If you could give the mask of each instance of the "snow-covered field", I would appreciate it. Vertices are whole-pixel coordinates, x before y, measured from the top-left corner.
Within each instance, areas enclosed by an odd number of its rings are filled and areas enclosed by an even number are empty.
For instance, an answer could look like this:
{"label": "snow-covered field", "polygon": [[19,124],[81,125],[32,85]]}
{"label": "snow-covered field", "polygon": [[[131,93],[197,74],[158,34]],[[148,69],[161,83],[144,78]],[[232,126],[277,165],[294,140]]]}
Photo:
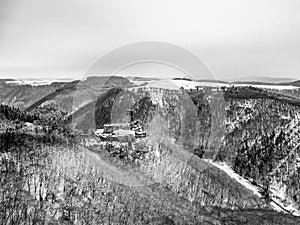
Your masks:
{"label": "snow-covered field", "polygon": [[136,85],[139,86],[145,85],[147,82],[153,82],[151,81],[142,81],[136,80],[138,81],[134,80],[131,80],[130,78],[130,82],[131,82]]}
{"label": "snow-covered field", "polygon": [[[171,89],[176,90],[182,87],[186,89],[194,89],[198,86],[203,87],[209,87],[216,88],[225,87],[229,87],[232,85],[228,83],[221,83],[210,81],[212,82],[204,81],[197,81],[179,80],[165,79],[159,80],[155,79],[148,81],[136,80],[130,79],[131,82],[140,87],[152,88],[156,88]],[[30,85],[34,86],[49,85],[54,82],[70,82],[73,80],[67,79],[49,79],[45,80],[20,80],[6,81],[5,84],[24,85]],[[246,84],[232,84],[235,86],[251,86],[255,87],[268,89],[285,90],[292,90],[300,88],[300,87],[289,85],[258,85],[250,84],[244,83]]]}
{"label": "snow-covered field", "polygon": [[166,80],[156,80],[150,81],[143,85],[142,82],[139,81],[138,83],[134,82],[137,85],[141,84],[140,88],[141,87],[152,88],[161,88],[166,89],[177,90],[181,88],[182,87],[185,89],[194,89],[198,86],[202,87],[203,86],[211,87],[215,88],[222,87],[224,86],[229,87],[229,84],[220,83],[214,82],[202,82],[196,81],[180,80],[176,80],[168,79]]}
{"label": "snow-covered field", "polygon": [[20,85],[27,85],[36,86],[49,85],[54,82],[69,82],[73,80],[65,79],[55,79],[53,80],[18,80],[8,81],[4,82],[7,84]]}
{"label": "snow-covered field", "polygon": [[[149,88],[153,88],[174,89],[178,89],[182,87],[186,89],[194,89],[198,86],[203,87],[213,87],[211,88],[229,87],[233,85],[228,83],[211,82],[203,81],[199,81],[177,80],[167,79],[165,80],[156,80],[145,82],[147,81],[131,81],[134,83],[139,86]],[[292,90],[297,89],[300,87],[289,85],[258,85],[250,84],[244,83],[246,84],[233,84],[235,86],[250,86],[267,89],[286,90]]]}

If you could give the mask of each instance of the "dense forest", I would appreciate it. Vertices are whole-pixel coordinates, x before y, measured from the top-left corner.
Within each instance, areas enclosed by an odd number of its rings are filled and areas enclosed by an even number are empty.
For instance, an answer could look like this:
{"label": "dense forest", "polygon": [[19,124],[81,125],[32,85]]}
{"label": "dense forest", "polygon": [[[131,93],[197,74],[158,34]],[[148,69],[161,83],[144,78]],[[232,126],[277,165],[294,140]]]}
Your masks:
{"label": "dense forest", "polygon": [[264,190],[264,195],[268,197],[270,189],[282,189],[291,201],[295,203],[299,206],[299,168],[298,164],[299,156],[298,146],[299,140],[299,116],[300,110],[297,104],[292,104],[288,101],[284,101],[272,98],[244,98],[233,96],[231,92],[227,101],[226,130],[226,134],[224,137],[223,144],[218,153],[217,160],[226,161],[231,164],[235,171],[244,177],[249,178],[251,182],[262,187]]}
{"label": "dense forest", "polygon": [[[299,224],[297,218],[290,215],[272,211],[268,205],[268,197],[274,187],[285,187],[285,192],[288,198],[299,205],[299,168],[297,162],[298,153],[295,149],[299,135],[299,107],[284,98],[269,97],[270,93],[245,87],[236,89],[222,90],[214,94],[207,94],[203,91],[191,90],[180,96],[164,95],[162,101],[155,99],[148,93],[138,95],[114,89],[99,98],[95,105],[96,120],[99,127],[108,122],[124,122],[123,116],[119,121],[111,115],[125,115],[126,111],[115,107],[114,102],[133,109],[135,118],[141,121],[150,136],[142,141],[123,145],[110,143],[100,146],[85,147],[82,143],[96,137],[83,135],[77,130],[73,131],[70,115],[54,101],[47,101],[28,112],[6,105],[0,105],[0,146],[1,176],[0,191],[1,197],[0,224],[198,224],[251,224],[255,220],[262,224]],[[218,169],[201,160],[201,158],[209,158],[228,163],[236,172],[262,188],[264,199],[259,198]],[[143,178],[135,180],[133,174],[142,172]],[[111,171],[117,177],[113,179],[108,175]],[[122,104],[120,94],[127,96]],[[181,149],[189,150],[192,156]]]}

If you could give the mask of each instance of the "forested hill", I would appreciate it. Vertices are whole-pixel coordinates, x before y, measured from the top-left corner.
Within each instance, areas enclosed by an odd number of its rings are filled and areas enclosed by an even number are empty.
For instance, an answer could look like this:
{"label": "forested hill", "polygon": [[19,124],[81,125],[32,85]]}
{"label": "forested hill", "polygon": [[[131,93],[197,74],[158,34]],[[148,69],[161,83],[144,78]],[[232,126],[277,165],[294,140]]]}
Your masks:
{"label": "forested hill", "polygon": [[[269,99],[281,101],[281,102],[296,106],[300,106],[300,97],[296,95],[294,96],[290,94],[284,93],[286,92],[281,92],[273,90],[268,90],[260,88],[249,86],[245,86],[247,87],[231,87],[226,90],[224,94],[225,99]],[[298,93],[300,93],[299,90]]]}
{"label": "forested hill", "polygon": [[[0,204],[3,210],[0,211],[0,224],[9,224],[35,223],[42,224],[50,223],[63,224],[72,223],[85,224],[89,223],[96,224],[102,223],[129,224],[196,224],[200,222],[205,225],[226,223],[231,224],[253,224],[253,220],[260,224],[268,224],[274,220],[278,224],[299,224],[299,219],[290,215],[276,212],[264,207],[264,201],[258,198],[217,169],[212,167],[204,171],[200,168],[206,164],[197,157],[192,159],[190,164],[186,164],[166,155],[162,155],[165,159],[158,165],[158,171],[152,170],[147,171],[157,179],[156,184],[137,187],[133,187],[121,184],[105,176],[104,172],[113,168],[121,171],[121,167],[116,167],[108,161],[104,161],[101,157],[71,143],[67,144],[66,140],[67,134],[60,131],[59,127],[43,130],[44,119],[49,118],[49,125],[56,120],[49,117],[53,110],[48,107],[29,113],[7,106],[1,106],[0,121],[4,124],[16,125],[26,121],[30,122],[29,127],[15,126],[0,133],[1,146],[0,159],[0,170],[2,175],[0,181],[0,191],[3,196],[0,200]],[[31,121],[34,126],[43,126],[41,131],[31,129]],[[166,152],[173,149],[166,146]],[[170,166],[173,171],[165,170]]]}
{"label": "forested hill", "polygon": [[[1,134],[0,170],[3,175],[0,180],[0,190],[4,197],[0,202],[6,211],[0,211],[0,223],[5,224],[35,223],[72,223],[85,224],[89,222],[95,224],[103,223],[128,224],[196,224],[200,222],[204,224],[253,224],[253,221],[262,224],[299,224],[299,218],[270,210],[266,193],[262,199],[251,192],[222,171],[200,159],[209,156],[206,148],[220,148],[218,159],[232,166],[236,172],[264,186],[268,192],[275,181],[268,179],[269,169],[280,160],[285,158],[290,149],[286,149],[279,157],[274,157],[286,144],[282,135],[272,135],[285,126],[292,128],[293,115],[297,108],[273,99],[241,99],[233,97],[228,98],[223,102],[227,120],[220,123],[226,122],[226,136],[215,136],[209,141],[211,122],[214,107],[210,107],[210,103],[221,105],[213,96],[205,96],[203,92],[189,91],[185,96],[155,96],[148,93],[139,94],[114,88],[101,95],[95,103],[97,124],[101,127],[105,123],[114,122],[118,118],[110,115],[122,117],[126,112],[127,107],[133,109],[134,115],[148,130],[147,138],[138,142],[132,147],[133,143],[124,146],[124,151],[120,151],[122,144],[100,143],[105,148],[92,151],[77,144],[81,137],[68,128],[64,122],[68,115],[54,101],[42,104],[29,112],[3,105],[0,108]],[[133,163],[134,171],[129,170],[131,175],[140,166],[145,174],[156,182],[151,185],[141,186],[132,188],[108,177],[105,173],[122,176]],[[287,188],[287,199],[294,198],[294,202],[299,203],[297,192],[299,187]],[[292,171],[286,175],[286,181],[293,183],[297,177]],[[196,150],[187,164],[183,159],[189,152],[184,149]],[[130,161],[124,152],[133,152],[136,159]],[[274,178],[283,178],[283,169]],[[159,151],[157,158],[152,158],[153,151]],[[257,140],[256,146],[251,146],[252,140]],[[162,132],[159,128],[168,128],[167,123],[170,129]],[[215,145],[222,139],[223,146]],[[249,155],[249,149],[253,152],[253,159]],[[81,112],[88,112],[91,105]],[[147,156],[143,157],[150,148],[151,152]],[[289,165],[296,166],[289,160]],[[178,155],[171,154],[178,151]],[[274,147],[275,142],[280,144]],[[232,141],[233,135],[236,141]]]}
{"label": "forested hill", "polygon": [[37,100],[34,104],[30,105],[25,111],[30,111],[42,105],[47,103],[48,101],[52,101],[56,103],[60,109],[64,111],[68,114],[71,114],[85,105],[92,102],[96,100],[98,96],[110,89],[115,87],[118,88],[126,88],[134,85],[126,78],[114,76],[110,77],[104,77],[89,77],[85,80],[79,81],[74,81],[66,84],[62,87],[57,89],[53,92],[42,98]]}
{"label": "forested hill", "polygon": [[296,81],[295,81],[290,84],[296,86],[300,87],[300,80]]}
{"label": "forested hill", "polygon": [[32,113],[28,113],[19,109],[20,108],[16,108],[6,105],[2,105],[1,103],[0,108],[0,119],[4,120],[5,119],[11,121],[20,121],[29,122],[33,122],[40,119],[40,116],[37,114]]}
{"label": "forested hill", "polygon": [[37,86],[25,85],[10,85],[0,84],[0,104],[4,104],[6,105],[13,106],[22,110],[24,110],[35,102],[53,92],[57,89],[62,87],[66,83],[53,83],[50,85]]}
{"label": "forested hill", "polygon": [[44,103],[51,100],[54,100],[57,96],[62,95],[66,95],[72,92],[76,91],[76,88],[79,82],[80,81],[74,81],[72,82],[67,84],[62,87],[55,90],[55,91],[40,99],[33,104],[29,106],[29,107],[25,110],[29,112],[38,107]]}

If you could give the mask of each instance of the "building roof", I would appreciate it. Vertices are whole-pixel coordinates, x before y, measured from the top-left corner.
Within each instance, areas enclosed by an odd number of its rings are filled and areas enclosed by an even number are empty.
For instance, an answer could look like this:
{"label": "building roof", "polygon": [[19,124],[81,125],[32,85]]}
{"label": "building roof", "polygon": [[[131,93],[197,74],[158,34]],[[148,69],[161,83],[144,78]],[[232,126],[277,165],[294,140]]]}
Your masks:
{"label": "building roof", "polygon": [[128,123],[113,123],[109,124],[105,124],[102,126],[107,127],[121,127],[130,126],[130,124]]}

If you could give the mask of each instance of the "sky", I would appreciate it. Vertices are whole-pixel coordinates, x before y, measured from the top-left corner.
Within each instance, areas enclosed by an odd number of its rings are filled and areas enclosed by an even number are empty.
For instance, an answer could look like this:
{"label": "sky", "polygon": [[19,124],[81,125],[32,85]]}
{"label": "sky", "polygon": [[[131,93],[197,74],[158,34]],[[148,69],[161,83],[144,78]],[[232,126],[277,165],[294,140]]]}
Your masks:
{"label": "sky", "polygon": [[[63,78],[77,79],[82,77],[95,61],[116,48],[136,42],[145,41],[156,41],[174,44],[194,53],[213,71],[217,79],[227,79],[251,76],[263,76],[300,78],[300,0],[186,0],[182,1],[172,0],[129,0],[125,1],[107,0],[0,0],[0,78],[30,79],[41,78],[65,79]],[[145,72],[145,68],[134,67],[136,74]],[[163,69],[158,66],[156,71],[152,69],[149,73],[160,73]]]}

